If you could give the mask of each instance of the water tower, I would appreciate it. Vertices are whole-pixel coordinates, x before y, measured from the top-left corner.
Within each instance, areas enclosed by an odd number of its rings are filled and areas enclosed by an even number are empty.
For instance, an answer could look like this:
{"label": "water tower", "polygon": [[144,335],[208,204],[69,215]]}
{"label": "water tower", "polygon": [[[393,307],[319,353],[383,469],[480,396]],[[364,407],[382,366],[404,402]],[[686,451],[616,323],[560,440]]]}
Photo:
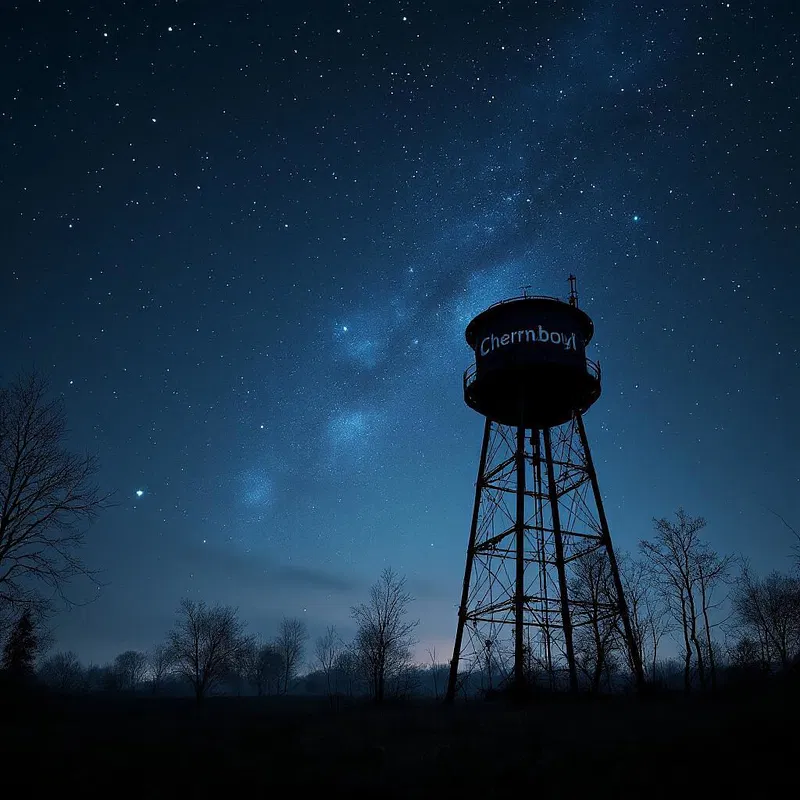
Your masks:
{"label": "water tower", "polygon": [[640,686],[643,675],[582,416],[601,395],[600,368],[585,355],[594,330],[592,319],[578,307],[574,276],[570,276],[569,302],[550,297],[524,295],[497,303],[477,315],[466,328],[466,341],[475,353],[475,363],[464,373],[464,402],[485,418],[461,600],[447,695],[450,702],[462,688],[525,690],[536,684],[577,691],[576,635],[581,652],[591,651],[599,636],[624,638],[629,664]]}

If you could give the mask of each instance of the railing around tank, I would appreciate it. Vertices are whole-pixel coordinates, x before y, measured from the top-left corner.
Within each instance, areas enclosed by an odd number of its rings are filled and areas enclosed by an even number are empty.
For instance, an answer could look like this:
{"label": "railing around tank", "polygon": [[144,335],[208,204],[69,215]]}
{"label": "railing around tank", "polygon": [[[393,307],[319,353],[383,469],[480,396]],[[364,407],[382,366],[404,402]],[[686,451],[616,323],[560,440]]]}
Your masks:
{"label": "railing around tank", "polygon": [[[474,361],[465,371],[463,377],[463,387],[465,392],[474,381],[476,377],[477,369],[477,365]],[[601,378],[601,369],[599,363],[586,358],[586,365],[587,373],[593,377],[599,382]]]}
{"label": "railing around tank", "polygon": [[464,392],[474,381],[476,376],[477,366],[474,361],[465,371],[463,376],[463,380]]}

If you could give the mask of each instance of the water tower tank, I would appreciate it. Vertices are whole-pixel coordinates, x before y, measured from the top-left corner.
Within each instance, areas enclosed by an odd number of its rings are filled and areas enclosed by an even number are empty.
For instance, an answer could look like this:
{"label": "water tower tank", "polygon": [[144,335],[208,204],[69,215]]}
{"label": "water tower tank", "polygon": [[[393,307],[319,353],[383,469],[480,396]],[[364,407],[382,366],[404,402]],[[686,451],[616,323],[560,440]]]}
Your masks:
{"label": "water tower tank", "polygon": [[589,316],[574,303],[544,296],[523,296],[496,303],[479,314],[468,324],[465,334],[467,342],[475,354],[475,363],[465,372],[464,393],[466,403],[479,413],[498,423],[536,429],[553,427],[565,423],[576,413],[584,413],[598,398],[601,391],[599,367],[586,358],[585,350],[593,334],[593,324]]}

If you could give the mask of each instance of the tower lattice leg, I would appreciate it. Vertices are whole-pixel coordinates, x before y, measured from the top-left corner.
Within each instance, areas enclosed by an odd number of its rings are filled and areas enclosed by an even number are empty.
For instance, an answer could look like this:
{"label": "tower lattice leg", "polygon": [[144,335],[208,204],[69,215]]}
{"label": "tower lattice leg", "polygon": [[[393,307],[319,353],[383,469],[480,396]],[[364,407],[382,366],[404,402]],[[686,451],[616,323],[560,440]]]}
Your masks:
{"label": "tower lattice leg", "polygon": [[452,701],[459,692],[474,693],[503,688],[522,690],[536,686],[576,690],[582,680],[597,688],[601,672],[620,641],[625,645],[637,684],[642,685],[641,657],[636,646],[582,417],[575,415],[571,421],[554,429],[533,430],[485,421],[454,650],[446,698]]}

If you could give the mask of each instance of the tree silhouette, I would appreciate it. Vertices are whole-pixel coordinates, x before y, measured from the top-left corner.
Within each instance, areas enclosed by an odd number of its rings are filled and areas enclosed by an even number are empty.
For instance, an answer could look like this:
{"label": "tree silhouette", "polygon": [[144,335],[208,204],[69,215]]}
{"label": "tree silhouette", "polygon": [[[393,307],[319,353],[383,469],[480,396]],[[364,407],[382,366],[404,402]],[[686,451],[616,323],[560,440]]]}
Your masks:
{"label": "tree silhouette", "polygon": [[329,626],[324,635],[317,638],[315,645],[315,653],[317,661],[326,679],[328,695],[332,703],[336,688],[334,680],[335,676],[334,668],[340,648],[339,638],[336,632],[335,626]]}
{"label": "tree silhouette", "polygon": [[268,643],[260,643],[254,638],[248,637],[240,651],[238,662],[236,666],[237,679],[242,679],[254,687],[259,697],[270,692],[274,688],[277,693],[282,681],[284,672],[283,667],[283,660],[274,644]]}
{"label": "tree silhouette", "polygon": [[763,579],[756,576],[745,566],[733,594],[733,605],[735,620],[740,630],[744,635],[744,639],[738,651],[739,659],[743,658],[744,653],[758,653],[758,659],[752,659],[768,668],[775,664],[786,669],[800,650],[800,578],[773,572]]}
{"label": "tree silhouette", "polygon": [[358,658],[351,646],[340,651],[335,658],[334,666],[335,678],[337,685],[343,687],[348,697],[353,697],[358,679]]}
{"label": "tree silhouette", "polygon": [[38,641],[32,612],[30,608],[25,608],[20,614],[9,635],[4,646],[2,666],[12,678],[19,680],[27,680],[33,676]]}
{"label": "tree silhouette", "polygon": [[[623,555],[620,559],[620,570],[626,601],[628,605],[633,635],[648,680],[655,681],[660,643],[664,636],[669,633],[673,625],[664,597],[653,577],[652,567],[647,561],[634,559],[629,555]],[[622,628],[618,628],[619,637],[623,636]],[[629,667],[633,670],[633,664],[629,662]]]}
{"label": "tree silhouette", "polygon": [[726,600],[727,596],[715,603],[714,596],[715,591],[720,584],[728,584],[730,580],[730,573],[735,560],[733,556],[726,556],[722,557],[705,545],[696,554],[695,566],[697,571],[697,581],[703,625],[705,655],[707,659],[712,692],[717,689],[717,648],[712,639],[712,630],[714,626],[711,620],[710,611],[717,608]]}
{"label": "tree silhouette", "polygon": [[235,689],[237,695],[241,696],[243,687],[251,681],[251,677],[254,671],[257,659],[258,645],[254,636],[244,636],[233,663],[230,668],[226,681]]}
{"label": "tree silhouette", "polygon": [[284,661],[276,646],[270,643],[265,643],[260,646],[254,666],[254,674],[250,677],[259,695],[272,693],[273,689],[278,693],[281,680],[284,670]]}
{"label": "tree silhouette", "polygon": [[438,700],[440,696],[440,685],[444,691],[449,671],[449,666],[447,663],[439,662],[437,658],[436,648],[426,650],[430,660],[430,665],[428,669],[435,697]]}
{"label": "tree silhouette", "polygon": [[174,657],[171,648],[164,644],[158,644],[151,649],[147,657],[149,676],[152,694],[155,694],[159,692],[166,677],[173,665]]}
{"label": "tree silhouette", "polygon": [[275,646],[283,662],[283,693],[287,693],[291,681],[296,675],[302,660],[308,635],[305,622],[297,618],[285,618],[280,623],[278,636],[275,641]]}
{"label": "tree silhouette", "polygon": [[574,643],[577,664],[589,682],[592,692],[599,692],[602,679],[612,665],[614,652],[619,643],[617,615],[608,613],[608,608],[613,605],[616,596],[609,562],[604,552],[596,550],[576,560],[570,584],[570,595],[583,612],[579,619],[582,624],[576,627]]}
{"label": "tree silhouette", "polygon": [[652,573],[661,590],[670,613],[682,637],[682,652],[684,663],[684,687],[687,692],[691,689],[692,664],[695,663],[701,688],[705,689],[710,676],[712,689],[716,684],[716,665],[711,637],[710,611],[715,607],[714,592],[719,584],[726,581],[732,565],[732,557],[719,557],[698,535],[707,523],[702,517],[691,518],[682,508],[676,512],[676,523],[664,518],[655,520],[655,541],[640,541],[641,550],[651,566]]}
{"label": "tree silhouette", "polygon": [[146,675],[148,665],[147,657],[144,653],[133,650],[128,650],[118,655],[115,659],[113,669],[117,679],[119,689],[126,691],[134,691],[139,684],[143,681]]}
{"label": "tree silhouette", "polygon": [[76,575],[94,576],[80,559],[77,552],[84,543],[84,525],[92,520],[106,502],[91,481],[98,465],[91,455],[75,455],[65,450],[66,422],[62,401],[47,399],[48,386],[43,378],[34,373],[18,377],[10,386],[0,388],[0,601],[15,604],[42,602],[41,590],[49,590],[69,602],[64,593],[66,583]]}
{"label": "tree silhouette", "polygon": [[353,607],[351,613],[358,626],[354,647],[362,672],[367,680],[371,695],[377,704],[385,700],[387,681],[400,675],[409,661],[411,648],[414,644],[413,633],[419,621],[408,622],[405,618],[408,606],[413,599],[405,589],[406,579],[398,577],[390,567],[382,572],[378,581],[371,587],[369,601]]}
{"label": "tree silhouette", "polygon": [[84,671],[74,651],[57,652],[46,659],[40,666],[38,674],[45,683],[56,690],[64,692],[74,692],[80,690],[84,682]]}
{"label": "tree silhouette", "polygon": [[179,617],[168,637],[173,662],[178,673],[190,683],[199,703],[235,667],[240,651],[247,641],[243,635],[243,624],[239,621],[236,609],[219,605],[209,609],[204,602],[197,603],[184,598],[179,607]]}

